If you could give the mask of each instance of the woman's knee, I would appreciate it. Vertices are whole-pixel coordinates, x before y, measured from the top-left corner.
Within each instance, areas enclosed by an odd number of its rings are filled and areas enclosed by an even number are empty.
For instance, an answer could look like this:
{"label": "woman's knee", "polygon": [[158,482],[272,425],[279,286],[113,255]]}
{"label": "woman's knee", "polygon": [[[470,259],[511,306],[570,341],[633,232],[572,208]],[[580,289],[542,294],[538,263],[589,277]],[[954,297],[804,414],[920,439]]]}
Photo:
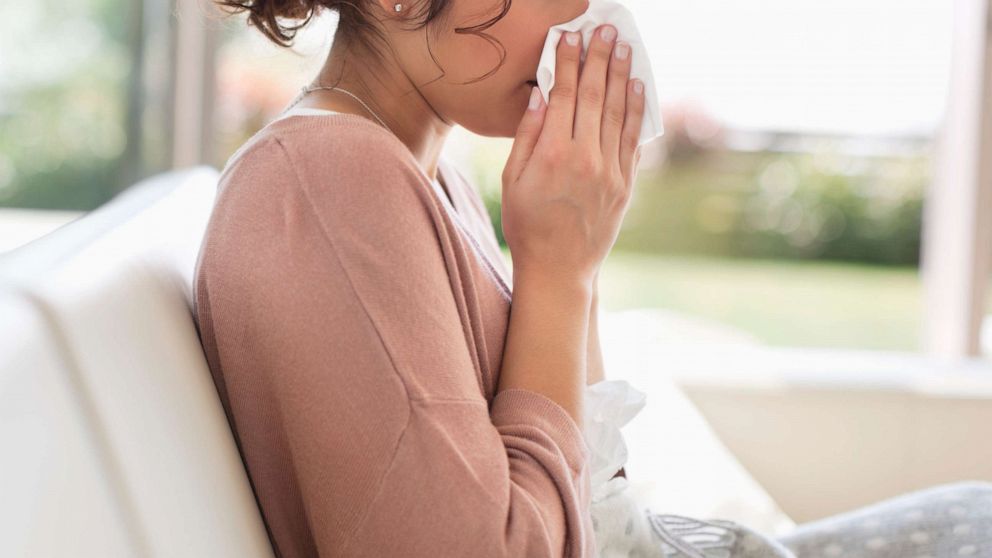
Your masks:
{"label": "woman's knee", "polygon": [[965,480],[961,481],[952,482],[936,486],[935,490],[950,499],[975,499],[979,500],[986,499],[992,504],[992,482],[979,480]]}

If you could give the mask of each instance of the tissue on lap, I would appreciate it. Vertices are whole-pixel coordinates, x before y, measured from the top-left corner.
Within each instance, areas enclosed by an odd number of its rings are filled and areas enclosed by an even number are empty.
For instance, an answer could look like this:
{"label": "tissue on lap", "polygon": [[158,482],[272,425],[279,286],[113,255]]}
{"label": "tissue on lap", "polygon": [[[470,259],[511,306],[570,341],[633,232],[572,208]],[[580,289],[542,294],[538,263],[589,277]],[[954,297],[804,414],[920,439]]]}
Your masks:
{"label": "tissue on lap", "polygon": [[596,27],[608,22],[617,28],[618,34],[617,40],[628,42],[631,47],[632,62],[630,78],[638,78],[644,83],[645,109],[638,145],[642,145],[664,134],[658,98],[649,56],[635,22],[635,17],[624,5],[612,0],[591,0],[588,10],[573,20],[551,27],[547,37],[537,71],[537,83],[546,104],[549,102],[549,95],[554,83],[556,58],[558,41],[562,33],[568,31],[582,33],[582,60]]}
{"label": "tissue on lap", "polygon": [[626,463],[628,456],[627,448],[620,429],[632,419],[646,404],[646,394],[632,387],[626,380],[603,380],[586,387],[584,410],[584,427],[583,432],[590,458],[591,484],[593,495],[592,500],[596,501],[608,495],[607,483]]}

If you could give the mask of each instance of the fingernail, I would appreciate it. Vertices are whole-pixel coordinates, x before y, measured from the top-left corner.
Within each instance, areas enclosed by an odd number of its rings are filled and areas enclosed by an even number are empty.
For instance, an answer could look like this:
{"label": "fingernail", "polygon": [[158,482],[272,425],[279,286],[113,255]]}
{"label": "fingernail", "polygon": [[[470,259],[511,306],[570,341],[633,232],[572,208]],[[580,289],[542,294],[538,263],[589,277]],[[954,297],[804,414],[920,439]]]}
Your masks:
{"label": "fingernail", "polygon": [[541,95],[540,91],[538,87],[532,87],[532,91],[529,102],[529,110],[536,110],[540,107],[541,99]]}
{"label": "fingernail", "polygon": [[566,32],[566,41],[569,45],[574,46],[578,44],[579,38],[578,33],[570,32]]}
{"label": "fingernail", "polygon": [[640,94],[643,92],[643,84],[640,80],[636,80],[634,84],[634,89],[635,93]]}
{"label": "fingernail", "polygon": [[612,41],[615,36],[615,29],[611,26],[607,25],[601,29],[600,33],[602,38],[607,41]]}
{"label": "fingernail", "polygon": [[615,47],[614,52],[616,58],[622,60],[626,59],[629,54],[630,49],[628,44],[623,42],[618,42]]}

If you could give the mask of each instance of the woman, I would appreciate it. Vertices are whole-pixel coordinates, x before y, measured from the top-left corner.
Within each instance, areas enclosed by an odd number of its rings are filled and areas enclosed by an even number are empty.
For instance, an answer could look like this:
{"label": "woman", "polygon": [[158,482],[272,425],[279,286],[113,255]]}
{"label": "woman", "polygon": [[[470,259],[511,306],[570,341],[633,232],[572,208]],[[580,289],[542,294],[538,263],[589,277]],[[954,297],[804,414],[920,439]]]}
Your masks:
{"label": "woman", "polygon": [[[533,85],[547,29],[586,11],[587,0],[524,1],[408,0],[218,0],[248,14],[249,22],[283,46],[320,9],[341,14],[332,49],[321,72],[284,114],[247,141],[227,163],[196,267],[195,316],[208,361],[278,556],[606,556],[619,535],[592,523],[589,451],[582,434],[585,388],[604,379],[596,322],[596,275],[618,232],[637,172],[637,144],[644,107],[643,84],[629,78],[631,51],[609,24],[601,27],[580,64],[581,41],[567,33],[557,47],[556,81],[547,107]],[[730,522],[678,524],[678,516],[638,516],[635,509],[627,526],[651,537],[628,554],[644,556],[789,556],[782,544]],[[481,135],[516,138],[502,177],[503,229],[514,260],[512,283],[483,204],[464,176],[440,152],[454,123]],[[714,527],[724,529],[718,543],[705,540]],[[986,485],[967,492],[990,501]]]}

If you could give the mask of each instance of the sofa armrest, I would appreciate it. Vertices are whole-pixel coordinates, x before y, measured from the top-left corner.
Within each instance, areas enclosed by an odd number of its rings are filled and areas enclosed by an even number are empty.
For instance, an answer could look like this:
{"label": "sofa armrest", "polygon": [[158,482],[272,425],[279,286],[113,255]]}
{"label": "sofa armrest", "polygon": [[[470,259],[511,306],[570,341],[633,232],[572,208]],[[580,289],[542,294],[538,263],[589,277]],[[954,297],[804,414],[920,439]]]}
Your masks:
{"label": "sofa armrest", "polygon": [[979,360],[948,362],[908,353],[733,346],[667,353],[677,382],[726,445],[791,518],[799,522],[810,521],[921,488],[961,480],[992,480],[992,402],[992,364]]}

